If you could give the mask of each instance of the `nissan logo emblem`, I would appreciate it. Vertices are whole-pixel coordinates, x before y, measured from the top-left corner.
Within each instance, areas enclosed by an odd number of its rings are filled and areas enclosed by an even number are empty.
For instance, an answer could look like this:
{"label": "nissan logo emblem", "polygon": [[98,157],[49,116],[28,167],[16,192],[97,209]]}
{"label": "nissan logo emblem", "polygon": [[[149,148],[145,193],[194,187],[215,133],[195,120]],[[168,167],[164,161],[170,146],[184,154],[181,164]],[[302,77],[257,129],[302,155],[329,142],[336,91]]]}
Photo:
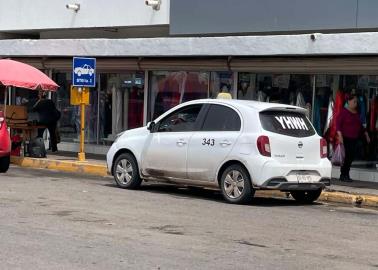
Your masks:
{"label": "nissan logo emblem", "polygon": [[303,143],[301,142],[299,142],[298,145],[299,148],[302,148],[303,147]]}

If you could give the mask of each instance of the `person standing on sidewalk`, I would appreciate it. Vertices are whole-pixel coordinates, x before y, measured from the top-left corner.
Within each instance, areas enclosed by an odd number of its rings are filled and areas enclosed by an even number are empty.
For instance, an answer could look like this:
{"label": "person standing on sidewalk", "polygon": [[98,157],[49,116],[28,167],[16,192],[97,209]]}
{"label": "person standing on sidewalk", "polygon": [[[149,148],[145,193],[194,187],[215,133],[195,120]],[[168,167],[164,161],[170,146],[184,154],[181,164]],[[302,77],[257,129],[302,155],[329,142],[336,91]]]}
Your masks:
{"label": "person standing on sidewalk", "polygon": [[[61,114],[57,109],[53,101],[46,98],[46,92],[39,92],[39,99],[33,107],[33,111],[37,112],[39,117],[39,123],[46,126],[49,132],[52,152],[57,152],[57,133],[56,131],[57,127],[57,123],[60,118]],[[38,129],[38,137],[42,138],[45,128],[41,128],[43,129]]]}
{"label": "person standing on sidewalk", "polygon": [[339,115],[336,121],[336,125],[339,142],[344,145],[345,151],[345,159],[341,169],[340,181],[353,182],[349,174],[352,163],[355,157],[356,151],[357,142],[363,132],[367,142],[370,143],[370,138],[367,132],[363,126],[358,111],[358,100],[357,96],[353,95],[349,95],[347,98],[347,107],[342,110]]}

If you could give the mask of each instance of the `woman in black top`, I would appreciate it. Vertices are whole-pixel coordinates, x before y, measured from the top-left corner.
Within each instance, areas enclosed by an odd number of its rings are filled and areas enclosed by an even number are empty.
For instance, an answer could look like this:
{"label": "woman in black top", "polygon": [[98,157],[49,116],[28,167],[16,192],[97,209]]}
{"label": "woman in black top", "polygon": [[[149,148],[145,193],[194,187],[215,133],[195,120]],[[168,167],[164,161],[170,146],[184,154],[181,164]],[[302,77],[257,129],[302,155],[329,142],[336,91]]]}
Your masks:
{"label": "woman in black top", "polygon": [[[37,112],[39,116],[39,124],[47,126],[50,134],[50,137],[52,152],[57,152],[57,135],[56,133],[57,123],[60,118],[60,112],[56,108],[54,102],[51,100],[46,98],[46,93],[40,91],[39,95],[39,99],[33,108],[33,111]],[[45,129],[38,129],[38,137],[42,137]]]}

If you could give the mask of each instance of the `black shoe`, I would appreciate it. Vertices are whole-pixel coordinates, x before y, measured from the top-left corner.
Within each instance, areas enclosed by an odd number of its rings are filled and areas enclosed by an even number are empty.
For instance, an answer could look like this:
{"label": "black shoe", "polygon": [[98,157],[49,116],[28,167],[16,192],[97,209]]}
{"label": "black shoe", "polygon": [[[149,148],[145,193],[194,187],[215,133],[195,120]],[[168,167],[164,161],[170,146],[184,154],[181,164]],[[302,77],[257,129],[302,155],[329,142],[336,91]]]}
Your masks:
{"label": "black shoe", "polygon": [[341,175],[339,180],[343,182],[353,182],[353,181],[349,176]]}

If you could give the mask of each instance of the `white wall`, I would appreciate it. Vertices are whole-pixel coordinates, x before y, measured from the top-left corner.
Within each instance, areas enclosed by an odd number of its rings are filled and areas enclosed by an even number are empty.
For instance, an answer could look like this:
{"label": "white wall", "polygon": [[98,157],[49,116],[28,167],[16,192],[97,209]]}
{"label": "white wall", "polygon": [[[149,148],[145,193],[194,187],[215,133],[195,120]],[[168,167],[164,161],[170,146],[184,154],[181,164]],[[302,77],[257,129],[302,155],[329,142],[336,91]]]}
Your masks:
{"label": "white wall", "polygon": [[[159,11],[155,11],[150,7],[145,5],[145,0],[46,0],[0,0],[0,31],[34,30],[49,29],[83,28],[102,27],[137,26],[160,25],[165,25],[169,24],[169,0],[162,0],[162,4]],[[77,13],[71,10],[66,9],[66,4],[80,3],[80,9]]]}

